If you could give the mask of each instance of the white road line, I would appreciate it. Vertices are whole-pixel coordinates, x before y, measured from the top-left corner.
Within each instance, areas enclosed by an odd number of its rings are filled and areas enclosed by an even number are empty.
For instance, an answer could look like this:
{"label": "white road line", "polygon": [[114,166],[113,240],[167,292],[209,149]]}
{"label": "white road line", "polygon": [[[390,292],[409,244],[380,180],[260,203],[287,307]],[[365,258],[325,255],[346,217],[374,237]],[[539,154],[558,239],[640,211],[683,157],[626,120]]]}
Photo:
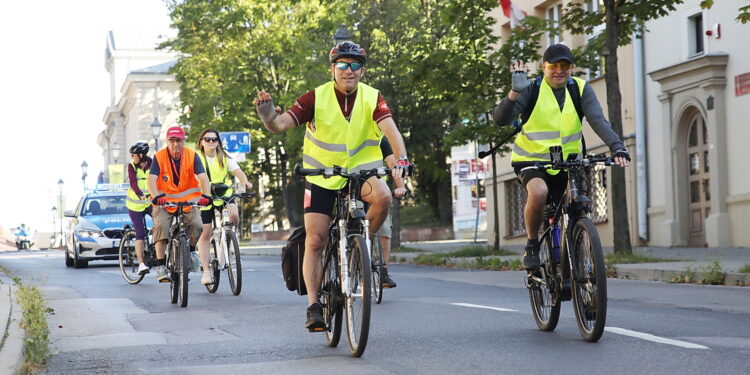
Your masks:
{"label": "white road line", "polygon": [[451,303],[451,305],[452,305],[477,308],[487,309],[504,312],[517,312],[517,310],[510,309],[497,307],[488,306],[472,304],[464,303]]}
{"label": "white road line", "polygon": [[649,341],[665,344],[677,346],[690,349],[711,349],[705,346],[687,342],[683,341],[665,338],[656,336],[651,334],[634,331],[622,328],[614,327],[605,327],[605,331],[632,337],[638,338]]}

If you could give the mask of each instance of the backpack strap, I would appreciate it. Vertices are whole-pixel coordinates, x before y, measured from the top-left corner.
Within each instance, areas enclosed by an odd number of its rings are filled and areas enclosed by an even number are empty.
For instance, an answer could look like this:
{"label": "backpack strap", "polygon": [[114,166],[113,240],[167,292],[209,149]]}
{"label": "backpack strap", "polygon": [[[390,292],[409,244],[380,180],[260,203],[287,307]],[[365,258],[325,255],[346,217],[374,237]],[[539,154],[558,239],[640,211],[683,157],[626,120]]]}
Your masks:
{"label": "backpack strap", "polygon": [[[582,107],[582,99],[580,94],[580,90],[577,81],[571,77],[568,82],[566,86],[568,92],[574,105],[576,111],[580,121],[582,121],[584,115]],[[585,137],[582,137],[582,154],[586,156],[586,148]]]}

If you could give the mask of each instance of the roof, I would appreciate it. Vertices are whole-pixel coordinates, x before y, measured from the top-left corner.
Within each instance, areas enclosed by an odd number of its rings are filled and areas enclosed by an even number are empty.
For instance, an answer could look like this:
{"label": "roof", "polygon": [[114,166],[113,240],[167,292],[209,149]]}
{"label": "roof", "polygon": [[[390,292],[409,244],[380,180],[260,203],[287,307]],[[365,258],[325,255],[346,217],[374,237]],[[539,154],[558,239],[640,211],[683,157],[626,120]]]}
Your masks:
{"label": "roof", "polygon": [[170,69],[176,64],[177,60],[173,60],[164,63],[144,68],[132,71],[131,74],[168,74]]}
{"label": "roof", "polygon": [[108,40],[108,45],[114,50],[155,50],[159,44],[167,40],[176,36],[173,29],[162,30],[158,29],[138,28],[123,28],[121,29],[114,29],[109,31],[107,36]]}

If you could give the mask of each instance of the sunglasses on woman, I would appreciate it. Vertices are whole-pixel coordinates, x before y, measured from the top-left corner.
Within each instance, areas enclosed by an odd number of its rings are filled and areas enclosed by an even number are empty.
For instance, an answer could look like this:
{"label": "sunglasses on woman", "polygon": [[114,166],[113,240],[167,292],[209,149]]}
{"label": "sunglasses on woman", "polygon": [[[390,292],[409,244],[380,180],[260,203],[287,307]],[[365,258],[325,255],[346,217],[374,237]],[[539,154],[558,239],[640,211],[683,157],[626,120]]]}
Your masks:
{"label": "sunglasses on woman", "polygon": [[360,70],[363,66],[363,64],[358,62],[348,62],[350,63],[344,62],[336,62],[335,64],[338,69],[344,71],[348,69],[346,68],[351,68],[352,72],[354,72]]}
{"label": "sunglasses on woman", "polygon": [[204,136],[203,141],[210,143],[216,142],[220,139],[217,137],[205,137]]}

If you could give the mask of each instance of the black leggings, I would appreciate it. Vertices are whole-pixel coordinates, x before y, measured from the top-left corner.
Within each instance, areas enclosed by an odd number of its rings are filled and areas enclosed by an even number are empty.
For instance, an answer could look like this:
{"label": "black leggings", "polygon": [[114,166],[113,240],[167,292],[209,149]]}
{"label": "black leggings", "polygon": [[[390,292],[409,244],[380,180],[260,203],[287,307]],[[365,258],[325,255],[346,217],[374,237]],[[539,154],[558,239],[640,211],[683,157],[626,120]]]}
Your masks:
{"label": "black leggings", "polygon": [[146,235],[145,227],[146,228],[145,222],[145,218],[146,214],[151,215],[151,205],[145,211],[140,212],[129,210],[128,211],[131,220],[133,224],[133,228],[136,233],[136,240],[144,240]]}

